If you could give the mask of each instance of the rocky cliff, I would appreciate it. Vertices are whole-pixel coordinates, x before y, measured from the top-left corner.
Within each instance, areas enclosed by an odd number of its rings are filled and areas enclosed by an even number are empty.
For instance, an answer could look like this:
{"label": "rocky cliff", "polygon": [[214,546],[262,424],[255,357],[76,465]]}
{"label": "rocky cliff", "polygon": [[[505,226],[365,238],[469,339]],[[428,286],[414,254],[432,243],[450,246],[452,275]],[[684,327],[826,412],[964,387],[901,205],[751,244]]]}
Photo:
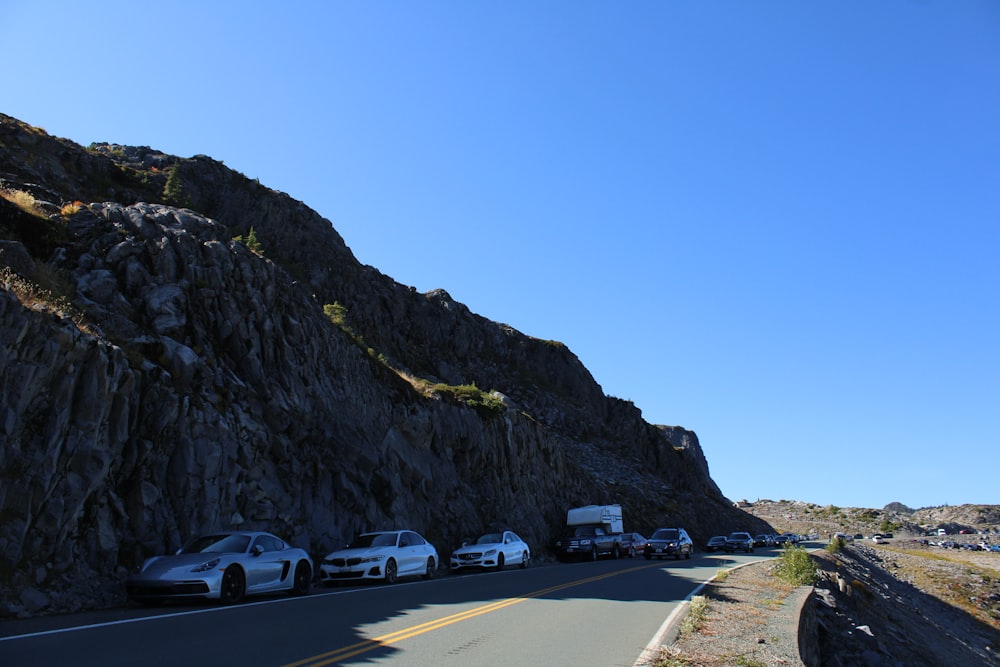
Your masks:
{"label": "rocky cliff", "polygon": [[537,339],[475,314],[442,290],[422,294],[358,262],[330,223],[302,204],[201,155],[183,160],[148,148],[98,144],[85,148],[0,114],[0,349],[0,615],[58,611],[122,603],[125,574],[148,555],[173,550],[198,532],[231,528],[269,529],[318,557],[362,530],[407,527],[421,531],[446,555],[461,539],[497,522],[511,525],[542,555],[572,505],[621,502],[629,529],[646,531],[663,524],[683,524],[697,537],[724,530],[764,528],[763,522],[732,507],[712,480],[696,434],[681,428],[647,424],[634,404],[606,396],[574,354],[559,342]]}

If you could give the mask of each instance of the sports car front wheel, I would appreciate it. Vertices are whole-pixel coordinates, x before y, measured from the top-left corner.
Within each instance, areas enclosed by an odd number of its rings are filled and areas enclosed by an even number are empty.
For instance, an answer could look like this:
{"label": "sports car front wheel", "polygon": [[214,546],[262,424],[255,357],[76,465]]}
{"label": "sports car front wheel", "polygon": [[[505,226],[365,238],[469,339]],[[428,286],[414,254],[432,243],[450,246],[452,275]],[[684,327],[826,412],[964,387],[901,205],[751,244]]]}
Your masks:
{"label": "sports car front wheel", "polygon": [[240,602],[244,599],[246,592],[246,585],[245,576],[242,569],[232,564],[224,573],[221,586],[220,597],[223,604],[232,605]]}
{"label": "sports car front wheel", "polygon": [[310,591],[312,576],[311,569],[308,564],[304,562],[300,562],[296,567],[292,591],[292,595],[306,595]]}

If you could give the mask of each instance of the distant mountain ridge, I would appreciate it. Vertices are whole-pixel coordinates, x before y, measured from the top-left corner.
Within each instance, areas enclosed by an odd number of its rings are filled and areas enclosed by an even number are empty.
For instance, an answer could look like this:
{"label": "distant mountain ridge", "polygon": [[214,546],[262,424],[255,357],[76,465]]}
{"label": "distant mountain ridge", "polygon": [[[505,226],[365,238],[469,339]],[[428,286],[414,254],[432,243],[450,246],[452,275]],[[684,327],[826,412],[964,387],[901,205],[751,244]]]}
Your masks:
{"label": "distant mountain ridge", "polygon": [[570,506],[619,501],[625,508],[627,528],[646,532],[659,525],[685,525],[696,537],[729,529],[762,530],[767,524],[733,507],[713,481],[696,434],[680,427],[648,424],[633,403],[608,397],[566,345],[529,336],[475,314],[440,289],[421,294],[358,262],[331,224],[304,205],[204,156],[182,159],[144,147],[97,144],[84,148],[0,113],[0,330],[0,536],[0,614],[20,614],[117,604],[125,574],[145,556],[170,551],[198,532],[233,528],[270,530],[319,556],[362,530],[407,527],[422,531],[445,555],[464,538],[496,523],[509,524],[543,554]]}
{"label": "distant mountain ridge", "polygon": [[782,529],[797,531],[816,531],[822,535],[835,532],[860,533],[867,536],[877,532],[890,532],[918,536],[930,531],[944,529],[950,534],[957,534],[961,531],[1000,533],[1000,505],[967,504],[955,506],[941,506],[912,509],[898,502],[890,503],[881,509],[830,505],[822,506],[812,503],[798,501],[761,499],[751,503],[744,501],[739,505],[748,512]]}

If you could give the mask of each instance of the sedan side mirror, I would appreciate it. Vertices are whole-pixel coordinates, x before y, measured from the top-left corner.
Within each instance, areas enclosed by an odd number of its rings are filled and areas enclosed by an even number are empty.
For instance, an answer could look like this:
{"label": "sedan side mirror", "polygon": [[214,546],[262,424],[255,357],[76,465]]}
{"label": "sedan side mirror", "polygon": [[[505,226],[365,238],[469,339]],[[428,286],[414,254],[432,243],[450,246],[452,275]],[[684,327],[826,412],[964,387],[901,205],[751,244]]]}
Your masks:
{"label": "sedan side mirror", "polygon": [[251,555],[255,556],[255,557],[259,556],[264,553],[264,549],[261,545],[257,544],[252,547],[251,551]]}

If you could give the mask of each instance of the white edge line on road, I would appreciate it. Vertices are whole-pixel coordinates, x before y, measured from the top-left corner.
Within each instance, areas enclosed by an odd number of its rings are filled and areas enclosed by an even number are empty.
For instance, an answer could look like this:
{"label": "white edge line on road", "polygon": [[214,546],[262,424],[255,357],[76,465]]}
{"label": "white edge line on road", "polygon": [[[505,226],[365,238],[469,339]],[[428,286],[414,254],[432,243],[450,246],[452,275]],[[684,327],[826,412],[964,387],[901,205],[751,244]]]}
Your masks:
{"label": "white edge line on road", "polygon": [[[718,576],[717,574],[701,583],[695,588],[679,603],[665,620],[635,662],[632,667],[651,667],[659,657],[665,635],[682,612],[686,610],[692,597],[696,595]],[[740,564],[728,569],[736,569],[759,562],[766,559],[760,559]]]}

